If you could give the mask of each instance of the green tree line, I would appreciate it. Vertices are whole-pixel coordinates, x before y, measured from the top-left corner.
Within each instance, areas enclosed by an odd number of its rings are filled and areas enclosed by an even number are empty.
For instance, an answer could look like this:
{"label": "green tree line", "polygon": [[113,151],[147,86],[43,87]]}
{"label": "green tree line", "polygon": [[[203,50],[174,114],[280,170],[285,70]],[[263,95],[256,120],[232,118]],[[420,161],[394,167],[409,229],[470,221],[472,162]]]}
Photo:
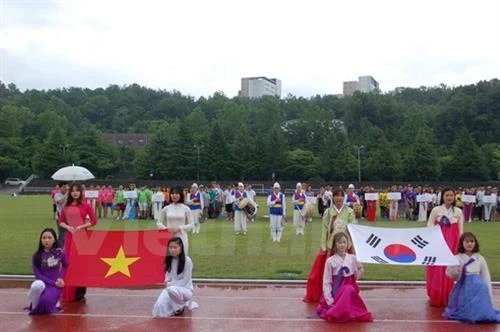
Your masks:
{"label": "green tree line", "polygon": [[[446,86],[397,89],[387,93],[358,93],[344,98],[328,95],[306,98],[289,95],[283,98],[267,97],[257,99],[229,98],[219,91],[208,97],[193,98],[178,91],[155,90],[135,84],[93,89],[71,87],[66,89],[21,91],[13,84],[0,83],[0,178],[25,176],[32,173],[48,178],[58,168],[74,163],[89,168],[97,177],[173,179],[181,180],[195,179],[199,175],[202,180],[269,180],[273,172],[278,179],[323,180],[356,180],[358,173],[357,146],[364,146],[360,151],[362,180],[424,181],[428,180],[498,180],[500,172],[500,80],[494,79],[452,88]],[[148,133],[153,136],[146,148],[136,151],[126,146],[117,147],[103,139],[103,133]]]}

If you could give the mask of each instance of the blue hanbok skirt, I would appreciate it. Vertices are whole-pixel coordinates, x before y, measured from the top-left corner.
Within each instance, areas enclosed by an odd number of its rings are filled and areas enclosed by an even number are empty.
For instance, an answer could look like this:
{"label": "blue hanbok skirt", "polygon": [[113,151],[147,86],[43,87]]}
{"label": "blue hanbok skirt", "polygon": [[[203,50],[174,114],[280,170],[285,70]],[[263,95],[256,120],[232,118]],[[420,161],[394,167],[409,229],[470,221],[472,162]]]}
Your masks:
{"label": "blue hanbok skirt", "polygon": [[465,275],[463,280],[457,282],[452,290],[447,307],[443,315],[449,319],[462,321],[470,323],[495,323],[493,322],[500,323],[500,310],[496,310],[493,305],[492,300],[490,296],[488,287],[480,275],[475,274],[473,275]]}

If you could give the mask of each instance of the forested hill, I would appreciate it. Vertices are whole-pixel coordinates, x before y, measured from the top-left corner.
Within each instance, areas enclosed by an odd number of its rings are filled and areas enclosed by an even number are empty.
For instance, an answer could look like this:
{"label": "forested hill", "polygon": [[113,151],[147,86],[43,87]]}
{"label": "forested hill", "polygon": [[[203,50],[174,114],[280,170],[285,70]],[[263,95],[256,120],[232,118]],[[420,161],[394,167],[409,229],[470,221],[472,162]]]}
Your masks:
{"label": "forested hill", "polygon": [[[268,97],[257,100],[227,97],[221,93],[197,99],[177,91],[154,90],[134,84],[122,87],[115,85],[99,89],[71,88],[43,91],[33,90],[19,91],[14,84],[0,83],[0,178],[25,176],[32,173],[47,178],[58,168],[72,163],[88,167],[97,177],[172,179],[196,179],[199,166],[200,179],[269,180],[273,171],[278,179],[303,180],[357,180],[357,146],[364,146],[360,151],[362,180],[422,181],[427,180],[498,180],[500,171],[500,81],[495,79],[455,88],[445,87],[400,88],[385,94],[356,94],[352,97],[340,98],[330,95],[307,98],[288,96],[282,99]],[[110,132],[152,133],[151,141],[144,150],[135,151],[127,147],[118,147],[104,140],[102,134]]]}

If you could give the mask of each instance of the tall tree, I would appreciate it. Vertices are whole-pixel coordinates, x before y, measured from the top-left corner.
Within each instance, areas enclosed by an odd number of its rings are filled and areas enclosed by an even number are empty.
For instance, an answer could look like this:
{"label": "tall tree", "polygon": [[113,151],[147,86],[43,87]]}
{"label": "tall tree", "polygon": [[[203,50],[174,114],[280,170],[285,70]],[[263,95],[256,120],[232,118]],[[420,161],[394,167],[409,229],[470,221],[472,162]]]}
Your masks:
{"label": "tall tree", "polygon": [[33,157],[33,164],[35,172],[41,177],[49,177],[60,168],[69,165],[70,160],[69,155],[69,151],[62,148],[72,140],[62,128],[56,127],[51,129],[47,136]]}
{"label": "tall tree", "polygon": [[320,164],[320,159],[317,157],[310,151],[299,149],[295,149],[295,150],[288,152],[287,155],[285,173],[286,178],[292,180],[308,180],[317,176],[317,172]]}
{"label": "tall tree", "polygon": [[463,127],[458,132],[451,151],[451,159],[448,165],[442,171],[447,180],[488,180],[488,170],[486,167],[486,162],[483,155],[474,141],[467,129]]}
{"label": "tall tree", "polygon": [[412,142],[407,146],[400,150],[405,151],[403,160],[404,166],[403,165],[404,173],[408,179],[413,179],[421,181],[424,180],[433,180],[439,178],[440,172],[440,168],[435,149],[435,145],[432,132],[429,128],[421,127],[418,131]]}
{"label": "tall tree", "polygon": [[179,130],[177,124],[174,123],[170,124],[164,123],[153,135],[150,142],[146,147],[145,150],[137,154],[134,163],[138,176],[144,178],[148,178],[152,174],[154,179],[177,179],[178,174],[178,170],[176,167],[179,163],[178,144],[179,146]]}
{"label": "tall tree", "polygon": [[233,178],[244,181],[245,180],[251,179],[255,172],[258,161],[256,157],[257,150],[254,144],[253,139],[246,125],[243,125],[237,133],[234,141],[230,146],[230,152],[231,150],[230,158],[225,165],[229,175]]}
{"label": "tall tree", "polygon": [[212,179],[219,180],[228,180],[232,178],[227,175],[226,166],[225,168],[226,162],[230,159],[229,150],[229,146],[218,122],[215,122],[211,130],[209,138],[209,143],[207,148],[209,149],[209,157],[206,163],[207,167],[207,172],[208,176]]}
{"label": "tall tree", "polygon": [[397,150],[395,146],[389,142],[384,136],[378,143],[376,149],[366,151],[367,157],[366,161],[363,165],[362,170],[365,175],[365,178],[372,180],[384,180],[395,181],[402,178],[402,168],[401,155]]}

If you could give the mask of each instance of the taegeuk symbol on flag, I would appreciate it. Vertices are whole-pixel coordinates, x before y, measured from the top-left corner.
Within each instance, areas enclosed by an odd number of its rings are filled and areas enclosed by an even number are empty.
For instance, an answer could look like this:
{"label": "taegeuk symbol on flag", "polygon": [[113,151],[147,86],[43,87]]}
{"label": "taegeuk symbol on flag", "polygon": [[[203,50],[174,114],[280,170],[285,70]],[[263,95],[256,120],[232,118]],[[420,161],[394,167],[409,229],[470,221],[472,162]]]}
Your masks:
{"label": "taegeuk symbol on flag", "polygon": [[439,224],[433,227],[411,228],[389,228],[373,227],[349,224],[348,227],[353,243],[358,261],[366,263],[404,265],[432,265],[437,266],[460,265],[448,247],[441,232]]}

